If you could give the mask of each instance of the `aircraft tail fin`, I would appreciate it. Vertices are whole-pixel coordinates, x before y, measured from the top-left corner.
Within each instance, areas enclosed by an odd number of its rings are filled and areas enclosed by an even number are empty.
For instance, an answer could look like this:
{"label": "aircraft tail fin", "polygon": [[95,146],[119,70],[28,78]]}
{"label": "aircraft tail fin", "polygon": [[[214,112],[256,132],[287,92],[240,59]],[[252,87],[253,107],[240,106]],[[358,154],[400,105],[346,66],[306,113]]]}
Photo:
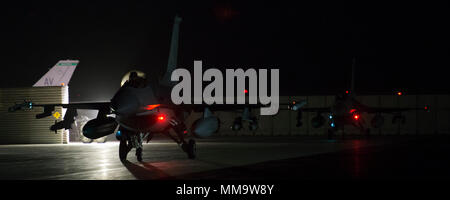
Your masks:
{"label": "aircraft tail fin", "polygon": [[177,15],[178,16],[175,16],[173,28],[172,33],[168,63],[167,68],[165,73],[163,77],[160,82],[163,85],[170,86],[174,84],[171,80],[171,76],[172,72],[176,69],[177,65],[178,50],[179,32],[179,26],[182,20],[182,18]]}
{"label": "aircraft tail fin", "polygon": [[75,69],[79,62],[78,60],[60,60],[56,65],[51,68],[44,76],[33,85],[33,87],[54,86],[63,86],[68,85],[69,82],[73,74]]}

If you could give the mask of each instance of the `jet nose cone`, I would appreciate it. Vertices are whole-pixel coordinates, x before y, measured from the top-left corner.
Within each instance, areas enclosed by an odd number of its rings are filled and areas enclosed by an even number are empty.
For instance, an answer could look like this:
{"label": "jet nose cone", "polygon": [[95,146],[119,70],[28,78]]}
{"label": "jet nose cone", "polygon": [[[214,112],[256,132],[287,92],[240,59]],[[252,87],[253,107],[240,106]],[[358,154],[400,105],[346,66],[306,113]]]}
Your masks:
{"label": "jet nose cone", "polygon": [[121,114],[126,115],[133,114],[137,112],[140,106],[139,102],[135,95],[125,90],[120,90],[111,100],[111,107],[115,110],[116,114]]}

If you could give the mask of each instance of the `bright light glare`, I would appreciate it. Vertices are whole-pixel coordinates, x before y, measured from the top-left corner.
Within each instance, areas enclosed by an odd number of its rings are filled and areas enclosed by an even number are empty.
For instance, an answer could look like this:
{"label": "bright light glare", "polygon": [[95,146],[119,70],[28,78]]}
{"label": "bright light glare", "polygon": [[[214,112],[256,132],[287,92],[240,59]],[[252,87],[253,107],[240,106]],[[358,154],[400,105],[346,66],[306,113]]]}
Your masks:
{"label": "bright light glare", "polygon": [[163,121],[165,118],[165,116],[161,114],[162,115],[160,115],[156,118],[160,121]]}

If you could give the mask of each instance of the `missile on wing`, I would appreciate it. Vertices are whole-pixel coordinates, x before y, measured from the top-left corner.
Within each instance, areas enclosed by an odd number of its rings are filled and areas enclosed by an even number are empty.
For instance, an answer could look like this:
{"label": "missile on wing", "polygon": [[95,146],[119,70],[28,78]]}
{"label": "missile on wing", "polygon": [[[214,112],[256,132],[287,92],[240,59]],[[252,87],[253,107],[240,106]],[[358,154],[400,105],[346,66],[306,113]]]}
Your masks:
{"label": "missile on wing", "polygon": [[295,111],[299,110],[301,108],[307,104],[306,100],[302,100],[300,101],[293,101],[288,105],[288,109]]}

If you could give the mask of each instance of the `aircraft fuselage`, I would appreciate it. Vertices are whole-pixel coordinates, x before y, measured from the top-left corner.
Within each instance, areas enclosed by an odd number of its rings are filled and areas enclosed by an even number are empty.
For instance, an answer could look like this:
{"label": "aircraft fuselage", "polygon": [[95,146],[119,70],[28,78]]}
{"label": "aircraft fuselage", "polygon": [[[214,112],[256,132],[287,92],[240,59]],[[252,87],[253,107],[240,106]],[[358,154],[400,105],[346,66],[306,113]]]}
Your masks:
{"label": "aircraft fuselage", "polygon": [[116,117],[117,123],[122,127],[134,132],[152,132],[154,133],[166,131],[170,126],[169,121],[176,118],[175,110],[169,104],[163,104],[159,101],[152,88],[149,86],[142,88],[135,88],[123,85],[111,100],[111,107]]}

